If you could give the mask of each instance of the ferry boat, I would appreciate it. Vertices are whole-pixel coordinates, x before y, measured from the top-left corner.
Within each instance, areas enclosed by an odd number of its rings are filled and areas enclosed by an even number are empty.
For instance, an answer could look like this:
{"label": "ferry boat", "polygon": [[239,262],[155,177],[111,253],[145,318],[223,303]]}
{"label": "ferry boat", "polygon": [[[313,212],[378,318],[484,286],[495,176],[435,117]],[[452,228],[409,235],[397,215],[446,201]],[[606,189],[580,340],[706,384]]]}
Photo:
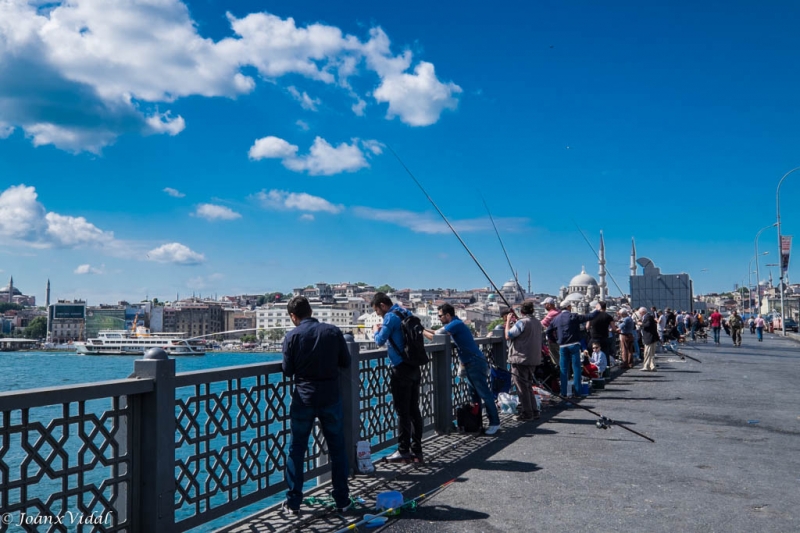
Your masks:
{"label": "ferry boat", "polygon": [[201,339],[188,339],[186,333],[151,333],[149,328],[139,326],[131,330],[100,330],[97,338],[90,339],[84,343],[76,343],[78,354],[87,355],[143,355],[148,349],[158,347],[164,349],[169,356],[195,356],[206,355],[206,342]]}

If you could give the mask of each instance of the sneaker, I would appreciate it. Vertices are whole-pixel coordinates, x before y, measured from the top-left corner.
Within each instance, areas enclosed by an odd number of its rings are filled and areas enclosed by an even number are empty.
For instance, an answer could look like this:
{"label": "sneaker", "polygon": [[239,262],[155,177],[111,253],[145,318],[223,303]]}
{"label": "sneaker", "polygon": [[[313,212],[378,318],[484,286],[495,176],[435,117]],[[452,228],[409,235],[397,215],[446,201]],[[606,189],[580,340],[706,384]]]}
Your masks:
{"label": "sneaker", "polygon": [[499,430],[500,429],[500,425],[490,425],[485,431],[486,436],[487,435],[492,435],[496,434]]}
{"label": "sneaker", "polygon": [[414,459],[414,455],[409,452],[397,450],[391,455],[386,457],[385,460],[389,462],[398,462],[411,461]]}
{"label": "sneaker", "polygon": [[281,506],[280,511],[286,514],[288,514],[295,517],[298,517],[300,513],[299,509],[293,509],[289,507],[288,501],[284,501]]}
{"label": "sneaker", "polygon": [[348,511],[353,508],[353,502],[351,501],[346,505],[341,507],[337,506],[336,511],[338,514],[342,514]]}

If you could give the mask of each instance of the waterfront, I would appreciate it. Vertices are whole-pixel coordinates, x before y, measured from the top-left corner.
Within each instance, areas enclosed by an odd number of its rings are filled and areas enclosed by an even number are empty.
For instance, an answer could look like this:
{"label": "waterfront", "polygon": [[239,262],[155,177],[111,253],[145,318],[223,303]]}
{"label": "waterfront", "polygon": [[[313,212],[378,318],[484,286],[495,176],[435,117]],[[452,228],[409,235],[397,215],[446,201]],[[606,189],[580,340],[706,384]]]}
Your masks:
{"label": "waterfront", "polygon": [[[0,355],[0,367],[2,371],[0,382],[0,392],[46,387],[52,387],[126,378],[133,370],[133,362],[138,357],[126,356],[85,356],[77,355],[73,352],[5,352]],[[272,362],[280,360],[281,354],[273,352],[209,352],[204,357],[175,357],[177,372],[183,372],[238,365]]]}

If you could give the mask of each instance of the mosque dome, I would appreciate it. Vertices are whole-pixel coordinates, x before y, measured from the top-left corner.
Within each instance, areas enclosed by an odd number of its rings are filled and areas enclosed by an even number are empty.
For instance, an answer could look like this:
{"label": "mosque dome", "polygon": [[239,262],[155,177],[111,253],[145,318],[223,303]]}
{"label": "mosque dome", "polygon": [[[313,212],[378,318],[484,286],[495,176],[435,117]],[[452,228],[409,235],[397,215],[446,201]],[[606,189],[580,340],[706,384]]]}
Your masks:
{"label": "mosque dome", "polygon": [[502,289],[507,289],[515,291],[517,290],[517,283],[513,279],[503,284]]}
{"label": "mosque dome", "polygon": [[[4,286],[6,287],[0,288],[0,294],[3,294],[8,295],[8,294],[11,289],[9,285]],[[13,295],[22,295],[21,291],[15,287],[13,289]]]}
{"label": "mosque dome", "polygon": [[574,293],[571,293],[565,297],[564,301],[573,302],[578,302],[582,301],[584,297],[583,296],[582,294],[577,292],[572,292]]}
{"label": "mosque dome", "polygon": [[587,274],[583,266],[581,274],[578,275],[572,278],[569,284],[571,288],[572,287],[588,287],[592,286],[597,287],[598,283],[595,278]]}

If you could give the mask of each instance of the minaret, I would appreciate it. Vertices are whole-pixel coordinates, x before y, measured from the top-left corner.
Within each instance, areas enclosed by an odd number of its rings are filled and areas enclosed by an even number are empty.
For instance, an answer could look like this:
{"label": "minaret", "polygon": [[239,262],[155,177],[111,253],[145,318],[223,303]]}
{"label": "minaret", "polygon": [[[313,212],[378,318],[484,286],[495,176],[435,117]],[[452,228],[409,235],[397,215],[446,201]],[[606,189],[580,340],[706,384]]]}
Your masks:
{"label": "minaret", "polygon": [[601,301],[605,301],[607,293],[606,274],[605,266],[606,262],[605,257],[605,251],[603,234],[602,229],[600,233],[599,256],[598,260],[599,268],[599,285],[600,293],[599,297]]}
{"label": "minaret", "polygon": [[50,302],[50,281],[48,278],[46,286],[46,307],[49,308]]}
{"label": "minaret", "polygon": [[635,242],[632,236],[632,246],[631,251],[630,268],[631,276],[637,276],[636,255]]}
{"label": "minaret", "polygon": [[8,303],[13,303],[14,286],[13,285],[13,276],[10,277],[9,286],[8,299]]}
{"label": "minaret", "polygon": [[531,274],[529,269],[528,274],[528,294],[530,294],[532,293],[531,288]]}

